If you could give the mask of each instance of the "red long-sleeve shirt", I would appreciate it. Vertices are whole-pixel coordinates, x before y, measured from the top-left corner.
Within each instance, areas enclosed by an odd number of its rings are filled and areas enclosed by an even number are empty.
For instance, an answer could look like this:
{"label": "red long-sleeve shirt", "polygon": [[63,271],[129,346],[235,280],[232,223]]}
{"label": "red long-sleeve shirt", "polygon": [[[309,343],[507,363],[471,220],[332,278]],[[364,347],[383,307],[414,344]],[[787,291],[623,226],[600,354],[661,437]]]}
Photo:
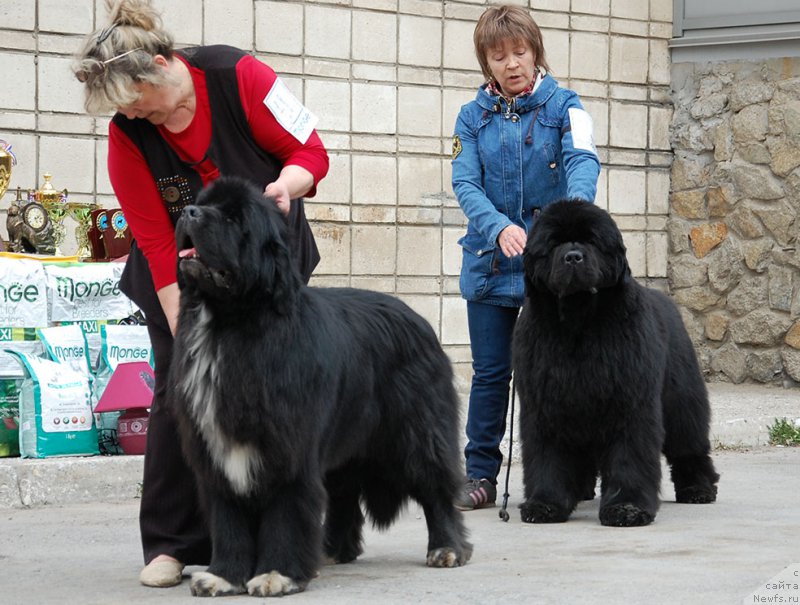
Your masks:
{"label": "red long-sleeve shirt", "polygon": [[[123,132],[112,123],[109,132],[108,170],[112,186],[134,236],[150,267],[156,291],[176,281],[176,262],[177,254],[173,227],[146,161],[137,147]],[[263,101],[278,77],[271,68],[248,54],[237,63],[236,68],[240,96],[245,115],[255,140],[262,148],[282,161],[284,165],[296,165],[306,169],[313,175],[314,185],[306,197],[315,195],[317,183],[328,173],[328,154],[315,130],[304,145],[281,126]],[[176,59],[184,62],[189,70],[194,84],[196,100],[195,116],[189,126],[180,133],[172,133],[162,126],[157,127],[160,134],[183,160],[196,163],[204,157],[211,141],[212,119],[204,72],[191,66],[177,54]],[[207,158],[197,168],[204,185],[219,177],[219,169]]]}

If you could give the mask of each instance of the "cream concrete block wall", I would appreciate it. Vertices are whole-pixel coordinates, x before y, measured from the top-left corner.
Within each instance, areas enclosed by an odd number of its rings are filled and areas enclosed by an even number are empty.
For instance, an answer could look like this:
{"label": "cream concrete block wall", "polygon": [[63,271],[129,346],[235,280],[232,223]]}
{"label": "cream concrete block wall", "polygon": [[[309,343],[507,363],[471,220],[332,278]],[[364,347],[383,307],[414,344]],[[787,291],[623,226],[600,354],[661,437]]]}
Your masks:
{"label": "cream concrete block wall", "polygon": [[440,67],[442,59],[442,44],[430,41],[438,41],[442,39],[442,32],[443,24],[440,17],[434,17],[407,15],[399,15],[399,35],[398,62],[403,65],[408,65],[422,67]]}
{"label": "cream concrete block wall", "polygon": [[2,27],[14,30],[33,31],[36,26],[36,19],[37,5],[33,2],[15,2],[11,0],[4,0],[0,5],[0,17],[2,17]]}
{"label": "cream concrete block wall", "polygon": [[[319,119],[318,130],[330,152],[330,172],[306,207],[323,256],[314,283],[366,287],[398,294],[432,323],[463,378],[468,379],[470,358],[464,303],[457,291],[462,252],[457,243],[467,224],[450,188],[452,132],[460,107],[474,98],[482,79],[471,41],[475,22],[490,2],[474,0],[153,0],[179,45],[227,43],[241,47],[271,65]],[[530,9],[541,27],[552,72],[561,84],[578,91],[595,124],[595,139],[603,166],[595,203],[611,211],[622,227],[635,276],[660,281],[666,276],[670,152],[669,58],[672,0],[512,0]],[[115,206],[106,168],[108,118],[85,116],[81,88],[69,72],[71,57],[87,32],[106,24],[103,0],[0,0],[0,61],[6,86],[0,101],[0,138],[10,141],[19,159],[10,187],[38,187],[43,171],[52,172],[54,184],[75,196]],[[12,193],[7,193],[0,206],[4,211]]]}
{"label": "cream concrete block wall", "polygon": [[204,19],[203,23],[204,39],[204,44],[226,44],[243,48],[252,49],[254,40],[254,13],[252,0],[204,0],[205,4],[203,12]]}
{"label": "cream concrete block wall", "polygon": [[[212,44],[206,38],[205,24],[209,22],[204,20],[204,15],[208,12],[207,19],[217,18],[222,23],[224,19],[224,13],[213,14],[209,11],[210,5],[210,0],[153,0],[153,5],[157,7],[161,13],[164,24],[169,29],[178,45],[195,45],[203,43]],[[106,12],[104,8],[104,2],[100,0],[95,0],[97,27],[103,27],[106,23]],[[239,27],[228,22],[228,27],[232,30]],[[221,9],[217,5],[217,10]]]}
{"label": "cream concrete block wall", "polygon": [[256,49],[261,51],[295,55],[303,55],[303,27],[285,27],[289,23],[302,23],[304,9],[302,4],[282,1],[255,2],[255,14],[256,32],[255,37]]}
{"label": "cream concrete block wall", "polygon": [[[67,2],[60,0],[40,0],[38,4],[39,30],[45,32],[67,33],[83,35],[93,24],[94,7],[94,0],[74,0]],[[17,2],[13,4],[34,4],[31,2]],[[10,1],[3,4],[11,4]]]}
{"label": "cream concrete block wall", "polygon": [[3,66],[3,80],[14,85],[4,87],[2,102],[4,110],[21,110],[34,111],[36,107],[36,67],[34,54],[24,53],[0,52],[0,62]]}

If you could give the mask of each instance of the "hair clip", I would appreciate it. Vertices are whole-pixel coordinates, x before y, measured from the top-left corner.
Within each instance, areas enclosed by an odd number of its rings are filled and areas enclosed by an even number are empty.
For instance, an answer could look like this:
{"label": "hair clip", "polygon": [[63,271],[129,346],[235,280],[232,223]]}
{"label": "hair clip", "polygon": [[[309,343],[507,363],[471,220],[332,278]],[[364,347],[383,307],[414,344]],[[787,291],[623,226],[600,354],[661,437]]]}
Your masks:
{"label": "hair clip", "polygon": [[97,46],[101,44],[106,41],[110,35],[117,26],[118,24],[115,23],[101,31],[96,40],[95,45]]}
{"label": "hair clip", "polygon": [[105,60],[101,61],[95,59],[91,59],[92,62],[89,67],[76,72],[76,77],[80,83],[84,83],[91,77],[89,76],[95,77],[99,76],[105,71],[108,64],[132,53],[143,49],[138,47],[120,54]]}

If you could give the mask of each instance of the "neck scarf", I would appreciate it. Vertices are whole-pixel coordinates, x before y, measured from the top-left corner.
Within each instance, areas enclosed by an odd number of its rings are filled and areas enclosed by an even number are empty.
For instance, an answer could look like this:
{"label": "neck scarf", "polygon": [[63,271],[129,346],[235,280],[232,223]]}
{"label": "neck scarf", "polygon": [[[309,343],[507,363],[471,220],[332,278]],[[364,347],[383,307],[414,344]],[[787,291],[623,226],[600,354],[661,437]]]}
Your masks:
{"label": "neck scarf", "polygon": [[[541,82],[544,75],[544,71],[537,68],[531,81],[527,87],[514,98],[520,99],[533,93]],[[491,96],[501,96],[507,100],[512,99],[502,91],[494,78],[493,78],[488,81],[485,91]]]}

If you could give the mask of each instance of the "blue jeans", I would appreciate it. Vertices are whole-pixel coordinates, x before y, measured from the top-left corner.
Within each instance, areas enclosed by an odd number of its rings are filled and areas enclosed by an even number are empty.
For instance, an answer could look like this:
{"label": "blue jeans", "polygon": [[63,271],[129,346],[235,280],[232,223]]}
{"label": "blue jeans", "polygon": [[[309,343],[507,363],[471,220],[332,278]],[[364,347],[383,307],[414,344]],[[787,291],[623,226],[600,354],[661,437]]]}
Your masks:
{"label": "blue jeans", "polygon": [[511,345],[514,327],[519,311],[518,307],[507,307],[467,301],[467,313],[473,363],[473,376],[469,400],[466,434],[468,441],[465,450],[467,477],[475,479],[487,479],[495,484],[503,459],[499,446],[505,432],[511,373]]}

